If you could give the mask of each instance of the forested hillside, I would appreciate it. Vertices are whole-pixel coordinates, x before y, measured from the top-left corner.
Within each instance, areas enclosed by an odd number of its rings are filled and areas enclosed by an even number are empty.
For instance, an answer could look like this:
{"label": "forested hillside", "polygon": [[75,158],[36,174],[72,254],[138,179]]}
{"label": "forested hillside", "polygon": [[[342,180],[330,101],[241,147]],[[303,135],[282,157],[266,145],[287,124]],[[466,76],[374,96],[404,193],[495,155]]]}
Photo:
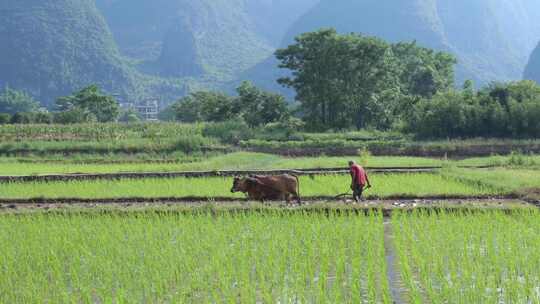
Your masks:
{"label": "forested hillside", "polygon": [[0,86],[8,85],[26,90],[40,100],[49,102],[56,97],[66,94],[89,83],[97,83],[112,92],[133,91],[137,77],[126,63],[121,59],[112,36],[92,0],[5,0],[0,2]]}
{"label": "forested hillside", "polygon": [[459,0],[413,0],[409,1],[371,0],[360,1],[352,0],[335,1],[323,0],[313,9],[299,20],[290,30],[284,43],[290,43],[293,37],[303,32],[315,30],[322,27],[334,27],[343,33],[356,32],[377,36],[390,41],[415,40],[421,45],[449,51],[458,57],[459,63],[457,71],[458,82],[470,78],[482,83],[498,80],[519,79],[527,60],[529,54],[540,36],[540,24],[538,20],[540,13],[540,2],[528,0],[505,1],[501,0],[483,0],[479,1]]}
{"label": "forested hillside", "polygon": [[23,89],[45,104],[51,105],[56,97],[68,94],[89,84],[96,83],[109,92],[118,94],[125,99],[134,100],[157,95],[166,102],[174,100],[187,92],[203,87],[212,88],[234,79],[243,71],[255,65],[272,54],[285,31],[316,0],[303,0],[289,6],[287,1],[258,1],[236,0],[232,1],[142,0],[42,0],[8,0],[0,2],[0,85]]}
{"label": "forested hillside", "polygon": [[140,67],[143,71],[163,76],[190,77],[204,76],[218,82],[232,80],[240,73],[270,56],[288,28],[315,0],[290,1],[278,0],[255,1],[241,0],[205,0],[201,1],[179,0],[97,0],[98,5],[106,17],[124,55],[145,61]]}
{"label": "forested hillside", "polygon": [[251,80],[259,86],[275,91],[280,89],[275,80],[284,74],[277,67],[274,51],[290,44],[296,35],[326,27],[334,27],[340,32],[355,32],[378,37],[390,42],[417,40],[418,45],[448,52],[458,57],[457,84],[470,77],[479,85],[496,80],[520,79],[531,52],[540,38],[540,2],[531,0],[506,1],[502,0],[410,0],[406,1],[372,0],[217,0],[5,0],[0,3],[0,86],[6,85],[26,91],[44,104],[51,105],[56,98],[95,83],[109,93],[113,93],[131,101],[157,95],[166,104],[192,91],[202,88],[231,90],[244,80]]}
{"label": "forested hillside", "polygon": [[540,44],[539,44],[530,57],[530,59],[525,71],[524,77],[525,79],[534,80],[540,84]]}

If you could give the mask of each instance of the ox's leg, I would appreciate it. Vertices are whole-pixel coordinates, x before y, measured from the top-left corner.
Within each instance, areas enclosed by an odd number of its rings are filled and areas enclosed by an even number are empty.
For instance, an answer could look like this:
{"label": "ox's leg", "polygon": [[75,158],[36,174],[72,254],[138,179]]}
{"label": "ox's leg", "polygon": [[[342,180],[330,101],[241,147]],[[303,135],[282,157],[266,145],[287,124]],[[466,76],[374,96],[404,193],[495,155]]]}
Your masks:
{"label": "ox's leg", "polygon": [[288,206],[291,206],[291,202],[289,193],[286,193],[283,195],[286,202],[287,207]]}
{"label": "ox's leg", "polygon": [[260,201],[262,205],[266,206],[269,205],[267,199],[269,198],[265,196],[266,195],[261,194],[258,200]]}
{"label": "ox's leg", "polygon": [[296,201],[299,206],[303,205],[302,204],[302,203],[301,199],[299,195],[295,190],[292,194],[293,197]]}
{"label": "ox's leg", "polygon": [[260,194],[257,197],[257,201],[261,201],[259,202],[263,205],[266,205],[266,199],[264,195]]}

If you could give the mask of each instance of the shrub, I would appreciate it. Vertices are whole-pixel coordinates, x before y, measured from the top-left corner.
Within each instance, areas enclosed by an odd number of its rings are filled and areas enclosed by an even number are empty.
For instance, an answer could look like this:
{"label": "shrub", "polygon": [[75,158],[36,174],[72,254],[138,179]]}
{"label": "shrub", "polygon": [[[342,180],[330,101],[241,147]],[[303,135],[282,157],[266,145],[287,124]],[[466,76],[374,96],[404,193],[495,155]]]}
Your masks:
{"label": "shrub", "polygon": [[200,152],[205,147],[209,147],[213,145],[214,141],[201,135],[191,135],[189,136],[182,136],[176,140],[174,146],[174,150],[183,152],[187,153]]}
{"label": "shrub", "polygon": [[34,114],[32,113],[21,112],[14,114],[11,118],[11,123],[14,124],[29,124],[34,122]]}
{"label": "shrub", "polygon": [[73,108],[73,109],[61,112],[55,113],[54,118],[54,122],[60,124],[73,124],[93,122],[97,121],[96,117],[92,114],[85,110],[78,108]]}
{"label": "shrub", "polygon": [[11,119],[11,115],[7,113],[0,113],[0,124],[2,125],[10,123]]}
{"label": "shrub", "polygon": [[241,141],[254,137],[254,130],[249,127],[245,122],[241,120],[235,121],[229,121],[217,123],[210,123],[206,124],[203,130],[203,135],[206,137],[213,137],[219,139],[222,143],[237,144]]}
{"label": "shrub", "polygon": [[33,122],[35,123],[42,124],[49,124],[53,123],[53,116],[51,113],[47,112],[36,112],[34,116]]}

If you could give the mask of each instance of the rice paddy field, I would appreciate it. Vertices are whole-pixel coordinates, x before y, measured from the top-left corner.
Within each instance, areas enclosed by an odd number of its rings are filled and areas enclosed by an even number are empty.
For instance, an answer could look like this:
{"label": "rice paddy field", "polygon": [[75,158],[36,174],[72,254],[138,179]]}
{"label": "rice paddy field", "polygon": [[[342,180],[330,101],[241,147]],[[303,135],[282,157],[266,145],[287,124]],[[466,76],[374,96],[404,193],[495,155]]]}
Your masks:
{"label": "rice paddy field", "polygon": [[540,301],[539,211],[529,208],[514,211],[464,210],[393,212],[391,218],[384,219],[381,212],[358,213],[335,210],[328,212],[270,210],[265,212],[211,213],[200,212],[128,213],[0,214],[0,300],[4,303],[61,303],[72,302],[95,303],[460,303],[536,303]]}
{"label": "rice paddy field", "polygon": [[510,215],[499,212],[452,213],[444,212],[433,214],[428,212],[396,213],[392,218],[399,269],[408,302],[415,303],[540,303],[540,241],[539,237],[540,225],[540,213],[536,210],[528,210],[514,213]]}
{"label": "rice paddy field", "polygon": [[[232,178],[215,177],[199,178],[182,178],[158,179],[153,178],[137,179],[103,180],[42,182],[17,182],[0,184],[0,199],[59,198],[86,198],[90,199],[111,198],[126,198],[135,197],[146,198],[161,197],[240,198],[246,197],[242,194],[234,194],[230,192],[232,185]],[[472,184],[439,174],[421,173],[411,173],[409,174],[375,174],[371,176],[371,181],[374,187],[366,192],[366,197],[414,196],[418,197],[429,196],[467,196],[498,195],[511,193],[513,188],[501,188],[478,184]],[[349,191],[350,177],[345,175],[322,175],[311,177],[304,176],[300,177],[300,193],[302,197],[332,197]]]}
{"label": "rice paddy field", "polygon": [[510,167],[529,167],[540,168],[540,156],[534,155],[521,155],[495,156],[454,160],[436,158],[357,155],[353,156],[333,157],[326,156],[293,158],[261,153],[237,152],[228,154],[204,156],[205,155],[193,156],[180,155],[174,159],[138,159],[128,156],[120,158],[112,156],[95,159],[66,157],[43,158],[27,157],[6,157],[0,158],[0,175],[28,175],[51,174],[88,173],[148,172],[202,171],[221,170],[276,169],[332,168],[346,167],[349,160],[355,160],[365,166],[374,167],[431,167],[435,166],[450,167],[471,166]]}
{"label": "rice paddy field", "polygon": [[432,166],[440,166],[446,163],[442,160],[414,157],[371,157],[367,162],[357,156],[341,157],[286,158],[275,155],[244,152],[239,152],[206,158],[194,159],[180,158],[176,161],[160,162],[145,161],[137,162],[118,162],[102,160],[102,163],[92,163],[84,160],[71,162],[63,160],[53,161],[30,161],[26,159],[0,158],[0,175],[29,175],[55,173],[106,173],[129,172],[164,172],[187,171],[228,170],[271,169],[282,169],[327,168],[346,167],[349,160],[354,159],[367,163],[371,166],[385,167]]}
{"label": "rice paddy field", "polygon": [[65,216],[0,216],[0,295],[0,302],[9,303],[222,303],[390,303],[390,294],[385,272],[382,215],[374,213],[368,216],[325,214],[292,214],[271,213],[263,215],[249,214],[232,216],[188,215],[90,216],[79,215]]}
{"label": "rice paddy field", "polygon": [[[0,157],[0,175],[10,176],[81,173],[157,172],[269,169],[344,168],[351,158],[368,167],[441,167],[433,172],[375,173],[369,175],[373,187],[364,193],[369,205],[347,205],[334,197],[349,191],[349,175],[326,175],[300,176],[300,195],[311,205],[299,207],[285,207],[279,203],[263,206],[244,201],[245,195],[231,193],[232,177],[125,178],[84,180],[0,182],[0,303],[540,303],[540,210],[525,193],[540,193],[540,156],[518,154],[454,160],[439,158],[373,156],[366,154],[344,157],[311,157],[293,158],[261,153],[238,152],[226,154],[179,155],[178,159],[148,159],[105,157],[95,159],[66,157]],[[136,209],[95,207],[29,211],[17,206],[35,204],[23,202],[8,211],[10,202],[18,200],[59,200],[160,199],[198,198],[207,203],[198,206],[178,203],[174,208],[163,208],[150,204],[142,204]],[[450,199],[444,203],[415,207],[417,201],[427,200]],[[466,202],[478,200],[478,204],[456,206],[458,200]]]}

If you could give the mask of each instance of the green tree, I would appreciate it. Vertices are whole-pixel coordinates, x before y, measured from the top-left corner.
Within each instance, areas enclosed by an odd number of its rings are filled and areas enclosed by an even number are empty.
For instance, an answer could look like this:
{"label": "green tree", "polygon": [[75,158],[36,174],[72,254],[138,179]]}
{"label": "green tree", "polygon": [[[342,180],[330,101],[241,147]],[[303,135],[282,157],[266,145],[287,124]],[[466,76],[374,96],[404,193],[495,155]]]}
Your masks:
{"label": "green tree", "polygon": [[[112,122],[117,120],[120,112],[118,103],[114,98],[114,97],[103,94],[99,88],[95,85],[91,85],[70,96],[62,97],[57,99],[56,103],[58,111],[70,111],[75,110],[80,114],[86,112],[89,114],[93,115],[98,122]],[[81,115],[80,118],[88,119],[89,115]]]}
{"label": "green tree", "polygon": [[11,115],[6,113],[0,113],[0,125],[2,125],[9,124],[11,120]]}
{"label": "green tree", "polygon": [[33,121],[34,123],[43,124],[49,124],[53,123],[54,119],[52,114],[48,112],[47,112],[40,111],[32,113],[34,114]]}
{"label": "green tree", "polygon": [[119,120],[121,122],[127,123],[131,123],[140,122],[141,120],[140,114],[134,109],[133,108],[129,108],[129,109],[122,111],[120,115]]}
{"label": "green tree", "polygon": [[434,50],[418,46],[415,42],[401,42],[392,45],[392,52],[396,59],[399,66],[401,87],[405,94],[410,95],[416,95],[429,98],[439,92],[451,89],[454,84],[454,67],[457,62],[455,57],[447,53],[434,51]]}
{"label": "green tree", "polygon": [[235,103],[235,99],[225,94],[216,92],[200,91],[191,94],[181,99],[172,105],[171,108],[175,113],[177,121],[188,122],[198,122],[202,121],[219,122],[231,120],[237,117],[239,110]]}
{"label": "green tree", "polygon": [[472,80],[466,80],[463,85],[463,89],[462,94],[464,96],[465,100],[472,101],[475,97],[474,84]]}
{"label": "green tree", "polygon": [[39,110],[39,103],[34,100],[30,95],[25,92],[12,89],[6,86],[0,94],[0,113],[7,113],[11,115],[15,114],[19,112],[33,112]]}
{"label": "green tree", "polygon": [[169,122],[177,120],[176,119],[176,113],[173,107],[175,104],[174,102],[173,104],[168,106],[160,111],[158,114],[158,119],[161,121],[169,121]]}
{"label": "green tree", "polygon": [[176,120],[182,122],[191,123],[203,121],[202,108],[202,104],[192,96],[187,96],[175,103],[170,107],[175,114]]}
{"label": "green tree", "polygon": [[508,108],[511,100],[515,100],[517,102],[524,102],[532,100],[536,100],[540,99],[540,86],[533,81],[524,80],[522,81],[518,81],[505,83],[495,82],[490,84],[482,90],[481,90],[480,94],[488,95],[495,100],[505,107]]}
{"label": "green tree", "polygon": [[390,46],[382,40],[371,37],[365,37],[357,34],[339,35],[332,29],[325,29],[314,32],[302,34],[295,39],[295,44],[276,52],[276,56],[281,62],[279,67],[291,70],[291,75],[277,80],[280,84],[295,89],[297,94],[296,99],[301,102],[308,127],[315,129],[347,128],[351,126],[364,127],[369,124],[369,117],[382,108],[373,103],[385,101],[376,98],[376,95],[384,91],[398,86],[396,75],[397,64],[390,56]]}
{"label": "green tree", "polygon": [[281,95],[263,91],[253,85],[249,82],[244,82],[236,89],[239,96],[237,104],[240,108],[241,115],[248,125],[253,127],[280,121],[285,119],[290,115],[285,98]]}
{"label": "green tree", "polygon": [[32,112],[18,112],[11,117],[11,121],[9,121],[13,124],[29,124],[34,123],[34,116]]}
{"label": "green tree", "polygon": [[472,82],[466,82],[462,91],[451,90],[437,94],[430,98],[423,98],[415,105],[406,118],[408,130],[418,136],[436,138],[447,137],[451,138],[458,137],[488,137],[539,138],[540,131],[540,86],[528,81],[520,81],[505,83],[493,83],[477,92],[473,90]]}
{"label": "green tree", "polygon": [[54,113],[54,122],[60,124],[70,124],[83,123],[96,122],[97,120],[95,115],[86,110],[77,107],[73,107],[72,109]]}

